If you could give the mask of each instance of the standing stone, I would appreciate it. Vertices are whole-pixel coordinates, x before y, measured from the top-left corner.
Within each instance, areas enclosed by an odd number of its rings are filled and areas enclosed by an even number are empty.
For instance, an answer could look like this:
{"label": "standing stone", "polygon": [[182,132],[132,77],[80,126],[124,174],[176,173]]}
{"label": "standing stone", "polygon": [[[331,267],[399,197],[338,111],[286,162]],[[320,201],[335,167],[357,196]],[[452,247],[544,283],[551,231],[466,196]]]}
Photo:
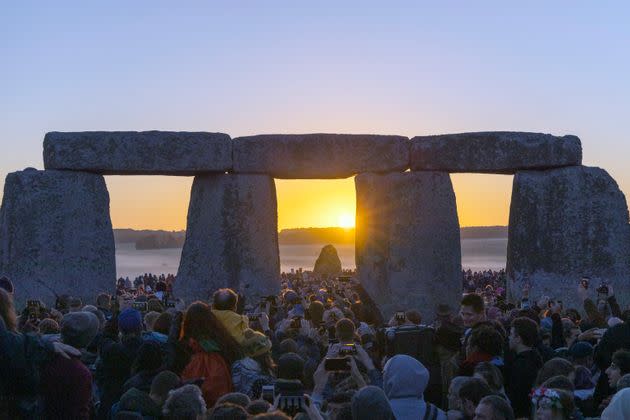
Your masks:
{"label": "standing stone", "polygon": [[220,133],[151,131],[137,132],[128,131],[122,132],[94,132],[51,132],[46,134],[44,141],[44,164],[46,169],[57,169],[76,170],[117,175],[131,174],[136,175],[193,175],[205,172],[225,172],[232,168],[232,143],[229,135]]}
{"label": "standing stone", "polygon": [[198,299],[208,300],[217,288],[228,287],[253,298],[276,293],[280,290],[279,255],[277,229],[277,206],[274,180],[267,176],[255,175],[215,174],[195,177],[192,188],[189,208],[185,243],[183,249],[175,286],[175,295],[187,302]]}
{"label": "standing stone", "polygon": [[262,135],[234,138],[234,173],[258,173],[267,174],[277,178],[346,178],[361,172],[402,172],[408,168],[409,160],[409,138],[398,136],[373,135],[318,134],[305,134],[301,135]]}
{"label": "standing stone", "polygon": [[323,247],[315,263],[314,269],[313,271],[315,275],[322,276],[334,276],[340,274],[342,270],[341,262],[339,257],[337,251],[334,246],[329,244]]}
{"label": "standing stone", "polygon": [[405,172],[407,173],[381,175],[365,174],[355,177],[357,210],[356,245],[356,263],[360,282],[388,319],[396,310],[419,310],[427,321],[433,320],[437,304],[458,302],[461,297],[462,282],[460,236],[454,191],[448,174],[435,172]]}
{"label": "standing stone", "polygon": [[54,304],[56,295],[68,294],[80,298],[86,303],[93,303],[100,292],[113,292],[116,278],[114,237],[109,212],[109,196],[103,176],[81,172],[41,171],[30,168],[23,171],[11,173],[6,177],[2,206],[0,210],[0,274],[9,277],[15,285],[15,297],[19,307],[28,299],[41,299],[49,305]]}
{"label": "standing stone", "polygon": [[518,172],[514,178],[510,213],[507,261],[508,291],[511,298],[520,299],[524,282],[529,281],[532,285],[531,296],[536,297],[544,295],[563,300],[566,307],[582,308],[577,295],[577,286],[581,276],[592,277],[590,288],[592,294],[603,279],[613,284],[616,296],[626,303],[630,303],[630,234],[628,209],[624,195],[614,180],[607,172],[599,168],[581,166],[537,172],[532,171]]}
{"label": "standing stone", "polygon": [[421,170],[455,172],[500,173],[514,173],[518,170],[527,169],[543,169],[576,165],[581,165],[582,153],[580,138],[572,135],[559,137],[548,134],[521,132],[474,132],[468,133],[416,137],[411,139],[411,170]]}

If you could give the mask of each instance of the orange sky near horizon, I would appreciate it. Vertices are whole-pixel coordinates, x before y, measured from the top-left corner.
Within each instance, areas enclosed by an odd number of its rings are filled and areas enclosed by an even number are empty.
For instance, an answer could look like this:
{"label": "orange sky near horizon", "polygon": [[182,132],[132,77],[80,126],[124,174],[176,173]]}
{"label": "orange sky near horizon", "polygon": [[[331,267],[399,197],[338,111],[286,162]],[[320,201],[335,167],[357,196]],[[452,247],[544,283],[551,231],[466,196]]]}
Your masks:
{"label": "orange sky near horizon", "polygon": [[[180,230],[185,229],[188,204],[192,182],[192,177],[140,176],[107,176],[106,181],[110,194],[110,211],[114,228]],[[278,230],[300,227],[329,227],[334,226],[349,227],[354,223],[355,207],[355,191],[353,178],[337,180],[276,180],[278,207]],[[513,176],[503,175],[469,174],[452,174],[451,176],[456,196],[460,226],[470,226],[507,225]]]}

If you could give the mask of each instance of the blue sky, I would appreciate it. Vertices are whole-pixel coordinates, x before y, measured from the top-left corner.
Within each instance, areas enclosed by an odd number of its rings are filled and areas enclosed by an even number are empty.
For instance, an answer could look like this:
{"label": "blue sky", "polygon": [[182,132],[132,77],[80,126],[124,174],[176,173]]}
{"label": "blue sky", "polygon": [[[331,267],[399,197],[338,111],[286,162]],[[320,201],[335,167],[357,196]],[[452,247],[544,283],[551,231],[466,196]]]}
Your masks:
{"label": "blue sky", "polygon": [[[0,17],[0,177],[28,166],[42,167],[41,149],[44,132],[55,130],[197,130],[226,132],[233,136],[274,132],[356,132],[413,135],[484,130],[514,130],[576,134],[582,139],[585,164],[607,168],[626,193],[630,193],[630,140],[630,2],[513,2],[342,2],[180,2],[105,2],[96,5],[83,2],[22,2],[4,3]],[[131,206],[140,181],[108,177],[112,198]],[[190,180],[168,180],[152,189],[169,196],[189,185]],[[499,196],[506,197],[505,182],[491,183]]]}

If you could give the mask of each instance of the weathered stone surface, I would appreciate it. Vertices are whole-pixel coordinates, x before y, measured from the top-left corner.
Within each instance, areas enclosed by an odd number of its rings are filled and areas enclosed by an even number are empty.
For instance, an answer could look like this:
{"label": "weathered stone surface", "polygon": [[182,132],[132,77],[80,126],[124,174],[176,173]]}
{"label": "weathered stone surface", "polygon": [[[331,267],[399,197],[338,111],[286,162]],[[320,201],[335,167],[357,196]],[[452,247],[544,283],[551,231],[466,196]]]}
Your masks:
{"label": "weathered stone surface", "polygon": [[630,236],[628,208],[624,195],[607,172],[599,168],[581,166],[543,171],[526,171],[517,173],[514,178],[510,214],[507,262],[508,292],[512,298],[520,299],[525,281],[531,282],[533,287],[531,295],[537,297],[544,295],[563,300],[566,307],[582,308],[576,292],[580,276],[591,276],[591,293],[604,279],[614,286],[616,296],[626,303],[630,303]]}
{"label": "weathered stone surface", "polygon": [[207,300],[217,288],[229,287],[253,298],[279,292],[280,286],[279,255],[277,233],[277,210],[274,180],[268,176],[258,175],[214,174],[195,177],[191,193],[185,242],[177,276],[175,294],[189,302],[196,299]]}
{"label": "weathered stone surface", "polygon": [[228,135],[220,133],[151,131],[139,132],[98,132],[51,132],[46,134],[44,141],[44,164],[46,169],[61,169],[87,171],[103,174],[192,175],[207,172],[224,172],[230,170],[232,165],[232,143]]}
{"label": "weathered stone surface", "polygon": [[15,298],[21,306],[29,298],[42,298],[48,305],[55,302],[55,293],[81,297],[84,302],[94,302],[98,292],[113,292],[116,277],[114,240],[109,211],[109,197],[103,177],[98,175],[80,172],[27,170],[7,174],[0,214],[0,275],[7,275],[14,283],[16,290]]}
{"label": "weathered stone surface", "polygon": [[337,275],[342,272],[342,267],[340,259],[338,255],[337,251],[334,246],[329,244],[325,246],[321,249],[320,253],[315,263],[314,269],[313,271],[315,275],[324,276],[333,276]]}
{"label": "weathered stone surface", "polygon": [[514,173],[518,170],[527,169],[542,169],[576,165],[580,165],[582,157],[581,143],[578,137],[570,135],[559,137],[547,134],[520,132],[479,132],[415,137],[411,139],[411,160],[410,165],[412,170],[420,170],[456,172],[503,173]]}
{"label": "weathered stone surface", "polygon": [[379,306],[385,317],[389,317],[397,310],[419,309],[425,320],[431,320],[439,303],[456,303],[462,295],[460,233],[454,191],[448,174],[433,172],[406,172],[408,173],[382,175],[362,174],[355,178],[357,211],[356,244],[356,264],[360,281],[368,293]]}
{"label": "weathered stone surface", "polygon": [[263,135],[234,138],[234,173],[262,173],[278,178],[293,178],[297,179],[314,178],[346,178],[361,172],[386,172],[403,171],[408,167],[409,157],[409,142],[406,137],[377,135],[315,134],[305,134],[301,135]]}

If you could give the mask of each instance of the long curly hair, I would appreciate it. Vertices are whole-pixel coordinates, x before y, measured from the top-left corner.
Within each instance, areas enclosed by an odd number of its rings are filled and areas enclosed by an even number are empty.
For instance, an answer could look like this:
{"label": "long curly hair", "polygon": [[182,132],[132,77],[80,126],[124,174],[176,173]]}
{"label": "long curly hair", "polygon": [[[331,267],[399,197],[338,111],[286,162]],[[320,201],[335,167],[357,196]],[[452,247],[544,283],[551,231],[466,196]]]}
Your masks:
{"label": "long curly hair", "polygon": [[222,355],[227,361],[230,364],[242,358],[242,352],[239,345],[213,313],[210,306],[205,303],[200,301],[196,301],[189,305],[184,315],[183,324],[180,339],[187,341],[191,338],[199,342],[205,339],[210,339],[215,341],[219,345]]}

